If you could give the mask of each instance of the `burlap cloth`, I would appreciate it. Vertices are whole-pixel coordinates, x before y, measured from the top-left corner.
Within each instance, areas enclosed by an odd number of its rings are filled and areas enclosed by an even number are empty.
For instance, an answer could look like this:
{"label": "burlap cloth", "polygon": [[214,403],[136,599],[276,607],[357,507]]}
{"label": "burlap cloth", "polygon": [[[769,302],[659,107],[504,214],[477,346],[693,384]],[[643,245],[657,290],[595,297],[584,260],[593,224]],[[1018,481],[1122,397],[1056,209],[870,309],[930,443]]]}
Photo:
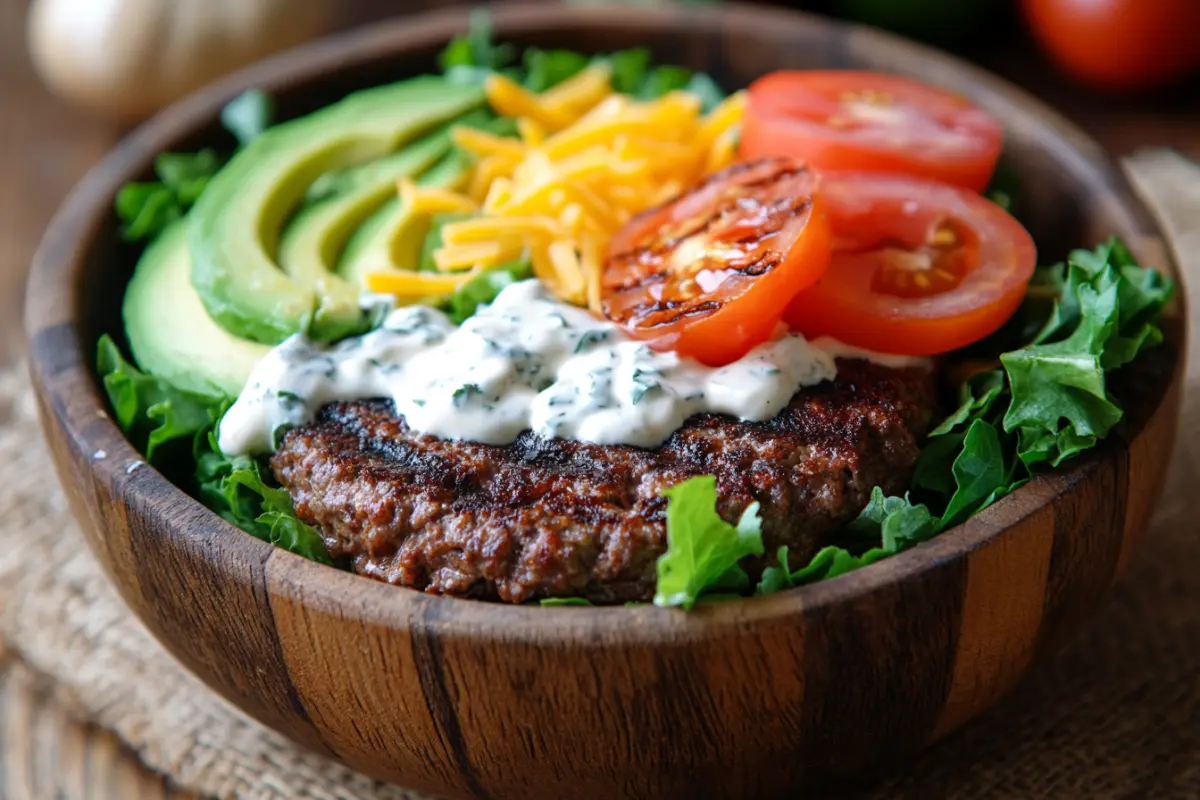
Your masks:
{"label": "burlap cloth", "polygon": [[[1038,664],[1033,674],[999,706],[882,784],[862,791],[861,797],[966,798],[1200,798],[1200,503],[1195,496],[1200,474],[1200,368],[1191,371],[1172,476],[1153,528],[1122,586],[1063,652]],[[124,607],[85,548],[59,490],[40,437],[24,372],[17,370],[0,376],[0,637],[82,717],[117,732],[151,766],[187,790],[206,795],[273,800],[288,798],[415,798],[401,789],[383,786],[296,747],[241,715],[205,688],[166,654]],[[1172,230],[1181,255],[1200,254],[1200,170],[1161,152],[1139,158],[1133,175]],[[1200,259],[1188,258],[1194,286],[1200,283]]]}

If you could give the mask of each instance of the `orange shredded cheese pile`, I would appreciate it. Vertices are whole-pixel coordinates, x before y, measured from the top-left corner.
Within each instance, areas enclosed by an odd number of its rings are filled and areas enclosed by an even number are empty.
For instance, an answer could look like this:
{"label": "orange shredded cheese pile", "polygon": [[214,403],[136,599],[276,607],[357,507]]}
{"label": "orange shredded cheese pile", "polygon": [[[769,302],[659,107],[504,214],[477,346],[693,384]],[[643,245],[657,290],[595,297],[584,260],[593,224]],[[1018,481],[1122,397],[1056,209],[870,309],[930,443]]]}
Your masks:
{"label": "orange shredded cheese pile", "polygon": [[[528,256],[535,274],[559,299],[598,310],[602,264],[611,238],[633,215],[665,202],[709,173],[732,163],[745,99],[742,93],[733,95],[707,114],[701,114],[700,98],[685,92],[671,92],[656,100],[640,101],[611,91],[608,67],[592,66],[540,95],[501,75],[492,75],[484,86],[489,103],[498,114],[515,117],[520,138],[505,138],[467,127],[452,128],[452,141],[476,160],[469,181],[462,191],[425,188],[403,180],[399,189],[404,203],[421,212],[466,211],[477,216],[443,226],[443,245],[433,253],[436,267],[456,285],[470,275]],[[392,271],[386,281],[367,276],[368,289],[405,294],[405,284]],[[414,279],[413,293],[431,288],[433,275]]]}

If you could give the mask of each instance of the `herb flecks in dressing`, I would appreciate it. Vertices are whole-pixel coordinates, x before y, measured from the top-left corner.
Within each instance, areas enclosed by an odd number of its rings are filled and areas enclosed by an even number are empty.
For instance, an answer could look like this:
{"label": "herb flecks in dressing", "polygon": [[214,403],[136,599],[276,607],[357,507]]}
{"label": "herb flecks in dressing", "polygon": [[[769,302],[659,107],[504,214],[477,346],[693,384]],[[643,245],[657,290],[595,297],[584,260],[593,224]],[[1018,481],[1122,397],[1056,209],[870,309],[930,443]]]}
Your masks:
{"label": "herb flecks in dressing", "polygon": [[[269,452],[275,447],[276,432],[311,422],[319,408],[331,402],[381,397],[391,399],[412,430],[442,438],[506,445],[528,428],[541,435],[607,445],[658,446],[691,415],[709,411],[760,422],[779,414],[799,388],[832,379],[836,373],[834,356],[873,357],[863,351],[848,351],[836,342],[811,343],[800,335],[786,334],[759,346],[729,365],[713,368],[669,351],[659,352],[630,337],[613,324],[553,298],[536,279],[514,283],[457,328],[440,311],[419,305],[393,309],[378,330],[325,347],[295,335],[274,349],[256,366],[244,391],[220,423],[219,445],[229,455]],[[921,360],[884,358],[893,367]]]}

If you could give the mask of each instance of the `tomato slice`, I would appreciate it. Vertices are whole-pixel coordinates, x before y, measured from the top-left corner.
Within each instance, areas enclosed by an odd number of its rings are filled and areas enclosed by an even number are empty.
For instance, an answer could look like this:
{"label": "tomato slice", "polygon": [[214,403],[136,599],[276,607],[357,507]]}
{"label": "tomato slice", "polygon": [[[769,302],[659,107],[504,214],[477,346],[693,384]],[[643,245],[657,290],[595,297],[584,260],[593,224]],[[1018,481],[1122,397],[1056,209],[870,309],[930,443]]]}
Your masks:
{"label": "tomato slice", "polygon": [[956,187],[894,175],[851,173],[826,175],[822,188],[834,236],[831,265],[818,282],[795,297],[784,316],[790,325],[810,337],[828,335],[849,344],[882,352],[911,355],[932,355],[950,351],[987,337],[1012,316],[1024,295],[1035,266],[1036,248],[1026,229],[1000,207],[978,195]]}
{"label": "tomato slice", "polygon": [[601,302],[603,313],[636,337],[646,339],[657,349],[672,349],[713,366],[732,362],[772,335],[789,300],[820,276],[829,263],[831,238],[815,173],[800,161],[789,158],[769,158],[737,163],[716,173],[690,191],[661,206],[638,215],[619,231],[610,244],[602,281]]}
{"label": "tomato slice", "polygon": [[750,85],[739,150],[742,157],[787,156],[802,158],[818,171],[851,170],[907,174],[982,191],[992,175],[1002,147],[1002,130],[996,120],[961,96],[916,81],[892,75],[854,71],[782,71],[766,75]]}

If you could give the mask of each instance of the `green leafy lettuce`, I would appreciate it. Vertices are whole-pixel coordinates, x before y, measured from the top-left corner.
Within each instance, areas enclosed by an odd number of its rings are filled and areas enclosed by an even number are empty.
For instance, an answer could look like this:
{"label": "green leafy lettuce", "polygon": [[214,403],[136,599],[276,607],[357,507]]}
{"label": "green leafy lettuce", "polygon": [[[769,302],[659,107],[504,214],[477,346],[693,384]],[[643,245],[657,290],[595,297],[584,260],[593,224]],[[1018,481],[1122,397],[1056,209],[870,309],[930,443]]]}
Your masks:
{"label": "green leafy lettuce", "polygon": [[[206,148],[194,153],[165,152],[158,155],[154,163],[155,181],[133,182],[123,185],[115,198],[115,209],[122,222],[121,235],[128,241],[147,241],[154,238],[173,222],[182,217],[198,199],[212,177],[223,164],[214,150]],[[274,111],[271,99],[258,89],[251,89],[241,94],[222,109],[221,122],[244,146],[263,132],[270,124]]]}
{"label": "green leafy lettuce", "polygon": [[553,597],[549,598],[544,598],[539,601],[541,606],[546,607],[581,606],[591,606],[594,604],[586,598],[582,597]]}
{"label": "green leafy lettuce", "polygon": [[590,59],[581,53],[574,51],[558,49],[546,50],[532,47],[525,50],[522,56],[523,76],[523,85],[534,92],[543,92],[580,72],[589,65]]}
{"label": "green leafy lettuce", "polygon": [[[1040,470],[1056,467],[1101,441],[1122,417],[1122,409],[1107,387],[1108,376],[1163,339],[1157,322],[1175,287],[1158,272],[1137,265],[1121,242],[1113,239],[1092,250],[1074,250],[1065,263],[1039,270],[1011,329],[1024,333],[1025,346],[999,354],[1000,367],[976,372],[960,387],[959,404],[930,434],[917,463],[910,492],[903,497],[887,497],[877,486],[861,515],[805,564],[791,565],[787,547],[780,547],[762,574],[756,593],[765,594],[843,574],[915,545],[967,519],[1024,484]],[[701,595],[728,592],[733,584],[726,576],[746,554],[761,555],[761,546],[738,551],[733,527],[715,515],[715,495],[694,488],[687,491],[668,490],[668,550],[660,562],[659,597],[683,597],[673,604],[687,606]],[[663,564],[668,564],[670,583],[664,585]],[[681,531],[672,536],[672,519]],[[695,516],[708,525],[690,521]]]}
{"label": "green leafy lettuce", "polygon": [[531,278],[533,274],[528,258],[496,266],[480,273],[438,301],[438,306],[454,324],[460,324],[475,313],[480,305],[490,304],[503,289],[514,283]]}
{"label": "green leafy lettuce", "polygon": [[162,468],[170,464],[173,446],[181,442],[189,447],[197,435],[211,426],[210,409],[218,398],[179,390],[167,382],[143,373],[127,361],[111,338],[106,335],[99,340],[97,351],[97,365],[116,421],[136,448],[143,453],[150,464]]}
{"label": "green leafy lettuce", "polygon": [[603,63],[610,67],[613,90],[642,99],[652,99],[674,90],[692,91],[701,98],[703,109],[708,110],[724,99],[725,93],[711,76],[674,65],[652,66],[651,52],[645,48],[636,48],[590,57],[576,51],[530,47],[523,51],[518,64],[516,47],[509,43],[493,42],[490,14],[478,8],[471,15],[467,33],[454,38],[439,55],[438,62],[448,80],[479,84],[493,73],[503,74],[534,92],[544,92],[593,64]]}
{"label": "green leafy lettuce", "polygon": [[749,577],[738,563],[746,556],[762,556],[763,550],[758,504],[753,502],[743,512],[737,525],[728,524],[717,512],[716,482],[714,476],[698,476],[663,491],[668,500],[666,515],[668,550],[658,561],[655,605],[662,607],[681,606],[690,610],[704,591],[740,591],[749,586]]}
{"label": "green leafy lettuce", "polygon": [[850,524],[844,534],[847,539],[860,541],[860,546],[851,549],[833,545],[824,547],[804,566],[794,571],[789,568],[788,546],[781,546],[776,554],[777,564],[766,568],[757,589],[758,594],[767,594],[803,584],[835,577],[871,563],[911,545],[927,539],[939,531],[939,522],[924,505],[912,505],[908,498],[886,497],[880,488],[876,487],[867,506],[856,520]]}
{"label": "green leafy lettuce", "polygon": [[156,156],[154,168],[158,180],[149,182],[133,182],[126,184],[119,190],[115,202],[115,209],[122,222],[122,237],[129,241],[151,240],[173,222],[180,218],[197,200],[211,178],[220,167],[220,162],[214,150],[205,149],[195,153],[163,153]]}
{"label": "green leafy lettuce", "polygon": [[[196,494],[203,503],[227,521],[260,539],[315,561],[328,564],[332,563],[320,534],[296,517],[289,494],[274,482],[265,459],[240,456],[231,458],[223,454],[218,447],[214,427],[210,426],[203,437],[196,440],[195,455]],[[219,419],[220,414],[214,414],[214,422]],[[226,400],[221,411],[230,403]]]}
{"label": "green leafy lettuce", "polygon": [[97,364],[116,422],[149,462],[189,489],[208,507],[235,526],[267,542],[322,563],[332,563],[318,532],[296,518],[288,493],[274,483],[265,460],[246,457],[228,458],[216,446],[215,426],[233,400],[226,397],[202,395],[179,390],[166,381],[142,372],[127,361],[107,334],[98,343]]}
{"label": "green leafy lettuce", "polygon": [[1044,280],[1058,292],[1050,314],[1030,346],[1001,355],[1000,360],[1009,379],[1012,401],[1003,419],[1004,430],[1018,436],[1017,455],[1028,468],[1046,461],[1053,466],[1094,445],[1121,419],[1122,411],[1106,389],[1106,374],[1130,362],[1143,348],[1157,345],[1163,336],[1155,323],[1159,313],[1173,292],[1173,285],[1158,273],[1138,267],[1125,247],[1114,239],[1093,251],[1074,251],[1066,263],[1052,268]]}
{"label": "green leafy lettuce", "polygon": [[438,272],[434,259],[434,253],[444,245],[443,229],[446,225],[472,218],[473,214],[462,212],[440,212],[432,215],[429,220],[429,228],[423,240],[416,267],[417,272]]}
{"label": "green leafy lettuce", "polygon": [[491,17],[485,9],[474,9],[470,15],[467,33],[453,38],[438,56],[438,64],[449,79],[472,83],[481,83],[491,72],[504,71],[516,79],[521,79],[510,66],[516,56],[516,48],[510,43],[493,43]]}

